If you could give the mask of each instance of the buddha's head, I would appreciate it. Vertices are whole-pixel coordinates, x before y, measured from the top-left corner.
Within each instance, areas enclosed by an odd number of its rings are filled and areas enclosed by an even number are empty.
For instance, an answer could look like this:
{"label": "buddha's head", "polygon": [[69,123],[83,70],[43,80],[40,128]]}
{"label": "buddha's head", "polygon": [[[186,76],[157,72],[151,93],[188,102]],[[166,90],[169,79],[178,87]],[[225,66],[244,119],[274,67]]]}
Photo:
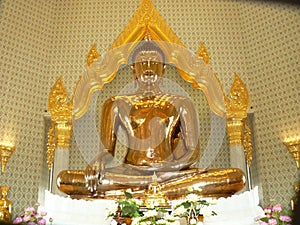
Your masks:
{"label": "buddha's head", "polygon": [[156,82],[163,76],[165,69],[165,55],[161,48],[160,48],[152,41],[145,41],[133,51],[132,56],[132,63],[131,67],[134,75],[137,80],[142,83],[147,85],[152,84]]}

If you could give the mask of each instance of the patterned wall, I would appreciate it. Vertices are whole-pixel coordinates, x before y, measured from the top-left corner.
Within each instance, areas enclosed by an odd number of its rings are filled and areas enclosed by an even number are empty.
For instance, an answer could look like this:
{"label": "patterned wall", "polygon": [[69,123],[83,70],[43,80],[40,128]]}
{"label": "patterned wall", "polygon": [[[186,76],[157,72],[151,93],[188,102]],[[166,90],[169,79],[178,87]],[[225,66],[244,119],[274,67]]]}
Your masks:
{"label": "patterned wall", "polygon": [[281,202],[286,205],[289,204],[290,198],[293,194],[293,182],[299,180],[300,174],[292,157],[283,143],[283,139],[299,136],[300,132],[299,83],[299,44],[300,38],[299,33],[300,23],[299,4],[298,7],[287,4],[271,3],[250,1],[240,2],[239,7],[243,24],[242,28],[245,34],[246,57],[247,69],[245,75],[250,78],[247,82],[250,92],[254,115],[253,123],[254,129],[255,151],[255,156],[253,169],[253,183],[262,186],[264,202],[268,203],[273,199],[277,202]]}
{"label": "patterned wall", "polygon": [[[299,104],[297,100],[299,96],[299,7],[286,4],[225,0],[201,1],[196,0],[184,1],[175,0],[168,4],[162,0],[153,0],[154,4],[168,24],[188,48],[196,52],[201,41],[205,43],[211,57],[211,66],[219,77],[225,92],[228,93],[233,79],[233,72],[237,72],[249,88],[254,114],[255,151],[252,172],[254,185],[259,185],[266,205],[272,198],[287,205],[293,193],[292,184],[299,175],[294,162],[282,142],[285,135],[299,134]],[[139,4],[140,0],[101,1],[97,0],[74,0],[56,1],[34,0],[27,1],[18,0],[14,1],[1,1],[1,42],[1,70],[0,101],[1,107],[0,140],[14,142],[18,148],[12,156],[4,174],[0,175],[0,185],[7,184],[11,187],[10,198],[14,203],[14,212],[19,212],[23,208],[37,200],[44,148],[44,125],[43,114],[46,107],[48,94],[56,79],[61,75],[68,92],[72,95],[77,81],[84,71],[86,55],[92,44],[96,43],[99,53],[104,52],[113,42],[128,22]],[[103,97],[117,93],[128,80],[124,69],[99,98],[94,100],[97,105]],[[85,162],[73,139],[72,144],[74,149],[71,154],[71,168],[81,169]],[[228,153],[222,150],[217,158],[226,160],[216,160],[212,166],[219,167],[228,165]],[[180,83],[188,93],[199,96],[195,100],[197,107],[203,108],[204,103],[198,93],[194,94],[187,84]],[[204,110],[199,114],[204,118],[210,115],[209,111]],[[203,143],[207,142],[208,136],[203,135]],[[227,148],[226,140],[222,145],[222,149]],[[170,69],[167,75],[177,72]]]}
{"label": "patterned wall", "polygon": [[43,115],[47,102],[47,96],[53,81],[49,79],[49,67],[51,56],[50,52],[52,40],[54,6],[52,1],[38,1],[32,0],[26,1],[18,0],[16,1],[1,1],[0,16],[1,20],[0,27],[0,72],[1,76],[0,95],[0,143],[10,143],[16,145],[16,149],[9,161],[4,174],[0,174],[0,185],[9,185],[11,188],[9,195],[14,204],[14,211],[18,212],[26,206],[33,204],[37,201],[39,182],[43,157],[44,145],[44,124]]}

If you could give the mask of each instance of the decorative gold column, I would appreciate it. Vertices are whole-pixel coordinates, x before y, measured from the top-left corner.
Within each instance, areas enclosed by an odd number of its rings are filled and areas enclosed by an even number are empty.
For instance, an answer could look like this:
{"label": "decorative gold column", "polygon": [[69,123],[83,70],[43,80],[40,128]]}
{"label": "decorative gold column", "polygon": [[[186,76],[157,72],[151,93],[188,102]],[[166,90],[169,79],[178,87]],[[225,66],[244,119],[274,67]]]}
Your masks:
{"label": "decorative gold column", "polygon": [[[67,102],[68,96],[66,91],[62,83],[62,77],[59,78],[51,89],[48,100],[48,108],[51,115],[51,127],[48,132],[47,155],[47,162],[49,170],[53,169],[52,170],[52,174],[50,175],[55,181],[57,176],[60,171],[68,169],[69,159],[69,153],[72,131],[72,116],[73,98]],[[52,192],[55,193],[59,193],[59,192],[56,186],[56,182],[52,186]],[[52,183],[51,179],[49,183]]]}
{"label": "decorative gold column", "polygon": [[247,114],[250,102],[248,91],[245,85],[236,73],[234,75],[234,81],[232,86],[230,90],[230,98],[224,97],[226,105],[227,127],[228,136],[229,136],[230,151],[231,167],[241,168],[247,174],[248,178],[248,186],[250,183],[249,166],[251,165],[252,155],[251,132],[250,127],[246,124]]}
{"label": "decorative gold column", "polygon": [[0,144],[0,151],[1,167],[1,173],[4,173],[5,169],[6,166],[10,157],[14,151],[15,150],[15,146],[11,146]]}

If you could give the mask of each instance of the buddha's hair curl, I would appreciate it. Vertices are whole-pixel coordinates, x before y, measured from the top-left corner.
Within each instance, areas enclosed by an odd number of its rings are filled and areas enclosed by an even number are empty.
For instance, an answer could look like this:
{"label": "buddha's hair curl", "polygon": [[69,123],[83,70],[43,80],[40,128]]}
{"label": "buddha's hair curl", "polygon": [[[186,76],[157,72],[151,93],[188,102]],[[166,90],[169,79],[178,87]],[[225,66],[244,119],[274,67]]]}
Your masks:
{"label": "buddha's hair curl", "polygon": [[135,59],[140,52],[145,51],[155,51],[159,53],[157,54],[160,54],[162,59],[162,63],[165,63],[166,61],[166,56],[164,52],[155,42],[156,41],[149,40],[145,40],[147,41],[141,41],[134,49],[131,53],[128,59],[128,64],[132,65],[133,64],[135,63]]}

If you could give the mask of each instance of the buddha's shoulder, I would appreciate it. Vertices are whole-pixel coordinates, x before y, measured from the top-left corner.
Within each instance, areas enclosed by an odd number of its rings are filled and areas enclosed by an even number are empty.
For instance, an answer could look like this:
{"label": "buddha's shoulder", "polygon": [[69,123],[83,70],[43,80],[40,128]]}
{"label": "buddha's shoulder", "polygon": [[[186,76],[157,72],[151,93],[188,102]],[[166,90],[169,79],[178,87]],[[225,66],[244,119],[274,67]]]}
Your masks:
{"label": "buddha's shoulder", "polygon": [[123,96],[113,96],[107,99],[104,103],[104,105],[108,106],[109,105],[117,105],[122,103],[123,104],[130,104],[132,102],[133,98],[134,97],[129,95],[125,95]]}

